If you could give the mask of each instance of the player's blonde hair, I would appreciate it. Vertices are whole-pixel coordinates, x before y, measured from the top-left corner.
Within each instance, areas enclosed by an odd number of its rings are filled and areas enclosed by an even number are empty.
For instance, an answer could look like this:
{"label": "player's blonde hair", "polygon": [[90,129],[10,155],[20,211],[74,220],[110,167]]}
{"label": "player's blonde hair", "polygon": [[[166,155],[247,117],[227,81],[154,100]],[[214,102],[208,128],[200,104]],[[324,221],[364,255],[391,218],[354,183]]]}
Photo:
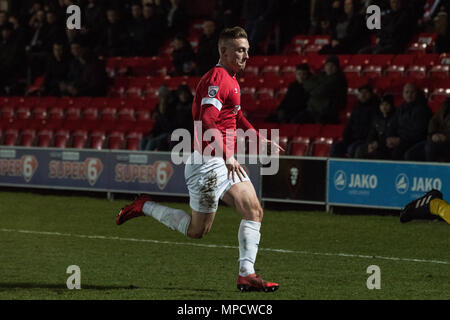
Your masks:
{"label": "player's blonde hair", "polygon": [[227,28],[222,31],[219,36],[219,47],[223,45],[226,41],[231,40],[245,38],[243,39],[248,39],[248,37],[246,31],[242,28],[238,26],[236,26],[232,28]]}

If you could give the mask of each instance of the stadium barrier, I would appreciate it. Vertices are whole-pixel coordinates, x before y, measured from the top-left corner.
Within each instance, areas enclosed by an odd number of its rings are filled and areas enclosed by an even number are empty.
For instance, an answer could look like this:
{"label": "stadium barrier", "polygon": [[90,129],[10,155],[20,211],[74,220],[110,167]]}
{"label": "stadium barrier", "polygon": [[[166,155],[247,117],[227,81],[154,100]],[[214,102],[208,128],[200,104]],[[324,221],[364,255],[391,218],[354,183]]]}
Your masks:
{"label": "stadium barrier", "polygon": [[[176,165],[171,161],[171,152],[151,152],[120,150],[63,149],[50,148],[0,147],[0,185],[2,186],[91,191],[126,193],[149,193],[158,195],[177,196],[189,196],[185,183],[184,172],[184,165]],[[250,164],[245,167],[255,185],[259,197],[261,192],[260,185],[259,164]]]}
{"label": "stadium barrier", "polygon": [[[248,160],[245,167],[254,185],[258,196],[262,201],[281,202],[333,206],[346,206],[397,209],[431,189],[439,189],[444,195],[450,193],[450,163],[424,163],[337,159],[313,157],[280,156],[278,172],[274,175],[260,176],[262,165]],[[92,191],[115,193],[148,193],[160,195],[188,197],[184,176],[184,165],[176,165],[172,161],[170,152],[153,152],[117,150],[67,149],[50,148],[2,147],[0,149],[0,186]]]}

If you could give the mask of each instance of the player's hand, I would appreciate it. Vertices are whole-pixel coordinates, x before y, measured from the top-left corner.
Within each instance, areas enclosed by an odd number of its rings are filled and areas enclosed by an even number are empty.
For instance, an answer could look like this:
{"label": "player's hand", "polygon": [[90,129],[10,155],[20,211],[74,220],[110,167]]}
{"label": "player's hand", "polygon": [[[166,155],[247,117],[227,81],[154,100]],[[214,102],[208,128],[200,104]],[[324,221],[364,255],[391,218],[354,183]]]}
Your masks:
{"label": "player's hand", "polygon": [[230,177],[230,173],[232,176],[232,181],[235,182],[235,174],[237,174],[237,175],[242,182],[245,175],[245,171],[234,157],[229,157],[231,158],[226,159],[225,163],[228,170],[227,178],[229,179]]}

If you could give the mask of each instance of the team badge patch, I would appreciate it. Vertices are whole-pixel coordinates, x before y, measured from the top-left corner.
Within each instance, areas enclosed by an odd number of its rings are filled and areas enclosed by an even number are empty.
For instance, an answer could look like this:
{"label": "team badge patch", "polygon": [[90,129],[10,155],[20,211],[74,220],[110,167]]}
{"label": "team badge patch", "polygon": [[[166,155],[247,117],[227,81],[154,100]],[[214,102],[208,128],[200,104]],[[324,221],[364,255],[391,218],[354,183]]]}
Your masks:
{"label": "team badge patch", "polygon": [[209,86],[208,89],[208,96],[212,98],[216,96],[219,90],[219,87],[217,86]]}

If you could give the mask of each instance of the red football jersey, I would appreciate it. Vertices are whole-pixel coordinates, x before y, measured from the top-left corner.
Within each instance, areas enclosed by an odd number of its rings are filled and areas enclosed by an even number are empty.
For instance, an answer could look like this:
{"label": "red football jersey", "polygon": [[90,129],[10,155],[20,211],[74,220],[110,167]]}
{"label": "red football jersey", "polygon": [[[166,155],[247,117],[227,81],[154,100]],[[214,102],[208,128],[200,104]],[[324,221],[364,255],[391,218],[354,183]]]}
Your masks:
{"label": "red football jersey", "polygon": [[[226,159],[234,153],[236,127],[242,116],[240,101],[240,86],[235,76],[230,75],[226,69],[219,65],[217,65],[206,73],[202,78],[197,86],[192,108],[193,118],[194,121],[201,121],[202,125],[202,130],[194,130],[195,134],[194,141],[194,149],[204,154],[216,154],[210,150],[214,149],[207,140],[200,144],[201,138],[206,130],[211,128],[215,128],[219,130],[222,136],[223,145],[221,146],[222,150],[226,151]],[[226,134],[227,130],[232,131],[234,135]],[[208,108],[214,108],[217,110],[208,110]]]}

